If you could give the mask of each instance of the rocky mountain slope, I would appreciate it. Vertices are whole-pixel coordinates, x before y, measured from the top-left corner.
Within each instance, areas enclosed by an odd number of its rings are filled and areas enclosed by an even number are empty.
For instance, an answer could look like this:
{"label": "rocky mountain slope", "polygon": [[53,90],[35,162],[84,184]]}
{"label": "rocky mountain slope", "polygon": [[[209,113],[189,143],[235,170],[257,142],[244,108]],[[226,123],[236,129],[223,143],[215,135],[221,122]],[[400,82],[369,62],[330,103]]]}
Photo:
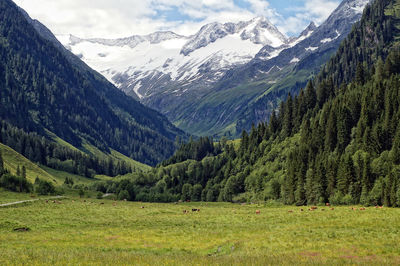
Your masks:
{"label": "rocky mountain slope", "polygon": [[353,24],[360,19],[364,7],[370,0],[344,0],[340,6],[334,11],[327,21],[318,27],[313,23],[297,38],[289,39],[265,18],[259,17],[247,22],[219,24],[215,23],[205,25],[194,36],[181,36],[171,32],[159,32],[145,36],[133,36],[128,38],[115,40],[95,39],[82,39],[72,36],[57,36],[67,48],[129,95],[139,99],[143,103],[163,113],[177,126],[191,133],[202,135],[237,135],[244,128],[248,128],[249,123],[264,120],[288,91],[297,91],[309,77],[316,73],[338,47],[340,42],[350,31]]}

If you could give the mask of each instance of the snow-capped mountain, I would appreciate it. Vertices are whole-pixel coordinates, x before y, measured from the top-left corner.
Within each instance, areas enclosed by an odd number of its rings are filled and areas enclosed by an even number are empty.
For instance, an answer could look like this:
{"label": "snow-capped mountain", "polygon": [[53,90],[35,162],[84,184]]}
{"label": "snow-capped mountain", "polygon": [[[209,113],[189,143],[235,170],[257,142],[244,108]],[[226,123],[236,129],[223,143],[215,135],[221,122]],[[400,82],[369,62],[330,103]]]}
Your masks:
{"label": "snow-capped mountain", "polygon": [[198,33],[192,36],[183,36],[170,32],[158,32],[144,36],[134,36],[127,38],[111,40],[107,39],[83,39],[73,36],[58,36],[61,42],[70,50],[77,55],[90,66],[101,73],[120,88],[129,94],[133,92],[143,101],[147,98],[158,93],[168,93],[168,87],[174,87],[173,91],[176,95],[180,95],[186,90],[188,85],[200,80],[206,86],[218,80],[225,72],[233,67],[247,63],[266,45],[270,46],[274,50],[287,46],[289,41],[282,33],[264,17],[258,17],[250,21],[224,24],[214,23],[203,26]]}
{"label": "snow-capped mountain", "polygon": [[[271,57],[271,51],[270,47],[265,47],[247,64],[234,69],[223,76],[214,91],[220,89],[233,90],[251,84],[255,84],[264,83],[265,89],[261,96],[257,96],[252,99],[246,99],[246,102],[232,106],[232,110],[236,110],[236,113],[230,118],[223,118],[227,121],[242,121],[236,124],[236,131],[240,131],[244,128],[249,128],[252,123],[256,123],[267,120],[270,116],[272,111],[276,110],[280,101],[285,99],[288,93],[297,94],[301,88],[305,86],[308,80],[318,73],[322,67],[336,51],[341,43],[347,36],[350,32],[354,24],[361,19],[362,13],[366,5],[373,0],[344,0],[333,12],[324,23],[317,27],[312,23],[308,27],[300,36],[297,40],[293,41],[294,45],[280,52],[278,56]],[[201,116],[199,113],[205,112],[205,110],[195,110],[195,115]],[[208,111],[212,107],[202,105]],[[228,111],[227,114],[233,113]]]}
{"label": "snow-capped mountain", "polygon": [[313,74],[318,73],[320,68],[336,50],[350,31],[354,23],[360,19],[365,6],[371,0],[344,0],[325,22],[317,27],[313,22],[296,38],[287,38],[265,18],[259,17],[249,21],[236,23],[212,23],[204,26],[193,36],[183,36],[170,32],[158,32],[144,36],[134,36],[127,38],[111,40],[103,39],[82,39],[72,36],[58,36],[59,40],[70,50],[90,66],[101,73],[123,91],[164,114],[179,127],[193,134],[221,135],[226,133],[235,135],[252,122],[265,120],[289,91],[296,93]]}

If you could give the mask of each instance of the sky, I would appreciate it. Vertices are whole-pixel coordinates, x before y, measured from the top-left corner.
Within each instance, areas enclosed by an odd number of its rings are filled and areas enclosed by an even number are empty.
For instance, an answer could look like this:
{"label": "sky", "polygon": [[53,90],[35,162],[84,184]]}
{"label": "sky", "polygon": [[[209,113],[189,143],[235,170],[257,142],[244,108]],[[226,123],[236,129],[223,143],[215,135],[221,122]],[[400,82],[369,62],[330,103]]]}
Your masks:
{"label": "sky", "polygon": [[312,20],[318,25],[322,23],[336,7],[340,4],[341,0],[14,0],[15,3],[27,11],[31,17],[45,24],[55,35],[70,34],[83,38],[120,38],[135,35],[143,35],[158,31],[172,31],[178,34],[189,35],[196,33],[204,24],[215,22],[221,23],[247,21],[257,16],[266,16],[280,31],[288,36],[298,36]]}

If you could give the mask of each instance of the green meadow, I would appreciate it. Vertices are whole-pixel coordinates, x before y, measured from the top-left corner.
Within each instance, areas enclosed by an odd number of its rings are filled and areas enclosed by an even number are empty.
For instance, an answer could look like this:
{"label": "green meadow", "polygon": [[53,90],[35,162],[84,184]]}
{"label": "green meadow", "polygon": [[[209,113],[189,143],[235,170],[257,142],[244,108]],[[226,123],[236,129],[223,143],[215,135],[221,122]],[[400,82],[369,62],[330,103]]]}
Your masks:
{"label": "green meadow", "polygon": [[[198,203],[160,204],[74,198],[70,197],[57,202],[41,200],[12,207],[0,208],[0,265],[86,265],[90,264],[117,265],[133,264],[138,265],[164,264],[171,265],[201,265],[216,264],[220,265],[313,264],[400,264],[400,209],[370,207],[363,211],[358,207],[333,207],[320,207],[312,212],[303,207],[277,206],[260,204]],[[27,198],[22,194],[0,192],[0,197],[15,201],[18,197]],[[14,231],[23,227],[28,231]],[[200,212],[191,212],[195,207]]]}

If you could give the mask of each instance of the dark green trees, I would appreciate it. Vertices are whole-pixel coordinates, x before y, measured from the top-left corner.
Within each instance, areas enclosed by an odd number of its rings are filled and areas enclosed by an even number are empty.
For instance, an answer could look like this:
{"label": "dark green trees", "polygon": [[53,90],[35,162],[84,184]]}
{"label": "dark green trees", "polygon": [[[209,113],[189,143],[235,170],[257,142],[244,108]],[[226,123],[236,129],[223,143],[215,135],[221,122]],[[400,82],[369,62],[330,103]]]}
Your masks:
{"label": "dark green trees", "polygon": [[195,196],[196,200],[202,186],[201,198],[208,201],[277,200],[286,204],[322,204],[329,202],[336,204],[354,204],[400,206],[400,50],[397,44],[400,33],[398,29],[400,22],[397,12],[393,12],[394,0],[376,1],[367,8],[361,21],[354,29],[337,53],[313,82],[309,82],[305,89],[297,95],[289,95],[287,101],[281,103],[278,113],[272,113],[269,123],[253,126],[251,132],[243,132],[240,141],[229,142],[225,141],[219,144],[221,153],[210,153],[204,157],[196,157],[196,149],[188,149],[197,146],[192,142],[185,145],[185,155],[175,165],[173,161],[165,162],[163,166],[146,175],[147,185],[152,186],[151,180],[164,180],[166,184],[165,191],[186,200]]}
{"label": "dark green trees", "polygon": [[[183,133],[168,122],[166,118],[129,97],[119,90],[97,73],[82,64],[73,64],[63,51],[39,35],[34,28],[26,19],[17,6],[10,0],[1,0],[0,5],[0,120],[27,133],[34,132],[50,140],[49,131],[76,147],[81,148],[85,142],[107,153],[112,149],[136,160],[153,166],[171,156],[175,150],[174,139],[178,136],[184,137]],[[20,138],[11,146],[19,152],[42,163],[46,158],[36,143],[29,143]],[[82,168],[80,172],[85,172],[84,167],[78,161],[76,166]]]}

